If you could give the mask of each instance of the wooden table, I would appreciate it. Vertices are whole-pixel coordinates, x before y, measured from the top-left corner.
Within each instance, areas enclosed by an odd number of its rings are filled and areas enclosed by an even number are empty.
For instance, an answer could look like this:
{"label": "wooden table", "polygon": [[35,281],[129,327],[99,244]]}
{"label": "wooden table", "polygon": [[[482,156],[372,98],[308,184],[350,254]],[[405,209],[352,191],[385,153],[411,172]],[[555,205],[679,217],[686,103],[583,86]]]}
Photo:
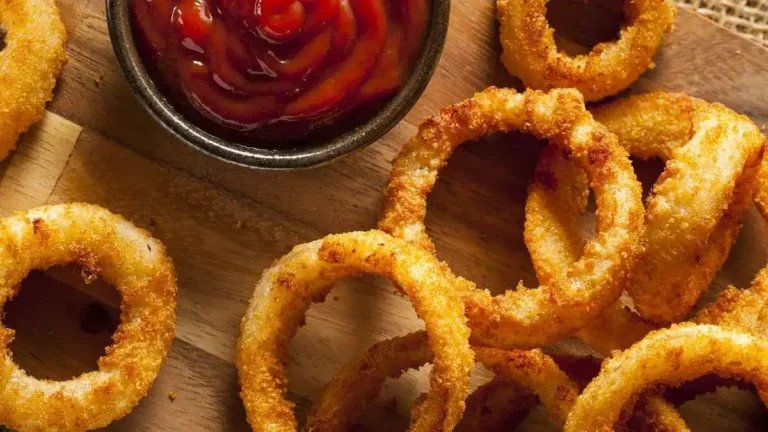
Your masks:
{"label": "wooden table", "polygon": [[[100,204],[133,220],[165,242],[177,265],[179,282],[178,333],[168,361],[151,391],[131,415],[111,425],[110,430],[141,431],[248,431],[240,401],[233,358],[239,323],[261,271],[296,244],[339,232],[374,228],[391,161],[423,118],[490,85],[515,85],[500,66],[493,0],[454,0],[449,38],[440,66],[424,95],[405,120],[376,144],[329,167],[299,172],[258,172],[227,165],[192,150],[163,131],[137,104],[119,70],[108,38],[103,0],[58,0],[70,35],[68,63],[46,120],[25,137],[20,151],[3,164],[0,186],[0,210],[4,213],[47,203],[85,201]],[[511,138],[471,144],[458,149],[430,198],[428,225],[440,255],[457,272],[497,291],[522,279],[530,286],[537,286],[522,238],[523,210],[527,184],[538,149]],[[12,347],[19,363],[37,376],[64,379],[91,368],[109,340],[109,328],[117,324],[119,299],[114,290],[98,283],[86,287],[76,272],[61,269],[29,276],[19,298],[7,306],[6,323],[20,331]],[[422,328],[407,300],[398,295],[388,281],[367,277],[340,284],[324,304],[315,306],[291,346],[290,391],[300,416],[338,366],[377,340]],[[668,37],[654,69],[643,76],[632,91],[660,89],[683,91],[710,100],[717,100],[753,118],[759,125],[768,125],[768,51],[693,14],[681,11],[674,32]],[[682,409],[690,423],[702,430],[762,430],[768,422],[765,411],[752,394],[733,391],[705,396]],[[756,272],[768,261],[768,230],[754,209],[750,209],[740,239],[713,286],[747,286]],[[381,400],[362,421],[371,430],[391,430],[405,423],[411,400],[425,389],[426,369],[388,383]],[[537,410],[526,423],[524,430],[545,430],[545,415]],[[99,324],[96,302],[105,305],[110,318]]]}

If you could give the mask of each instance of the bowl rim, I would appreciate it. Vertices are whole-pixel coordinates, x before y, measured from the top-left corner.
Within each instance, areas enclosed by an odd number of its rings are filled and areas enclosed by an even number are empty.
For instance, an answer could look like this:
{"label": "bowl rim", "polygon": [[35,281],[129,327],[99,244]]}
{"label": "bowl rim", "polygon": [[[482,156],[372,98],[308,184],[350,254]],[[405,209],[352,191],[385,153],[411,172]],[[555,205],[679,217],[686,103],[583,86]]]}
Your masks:
{"label": "bowl rim", "polygon": [[325,165],[374,143],[403,119],[420,98],[437,68],[447,37],[451,0],[431,0],[430,19],[422,51],[409,77],[396,95],[369,120],[319,145],[289,149],[274,150],[251,147],[225,140],[203,130],[175,110],[170,102],[157,88],[148,73],[138,52],[133,35],[130,17],[129,0],[105,0],[107,21],[111,42],[121,70],[135,96],[147,112],[164,128],[187,145],[212,157],[232,164],[255,169],[280,170],[309,168]]}

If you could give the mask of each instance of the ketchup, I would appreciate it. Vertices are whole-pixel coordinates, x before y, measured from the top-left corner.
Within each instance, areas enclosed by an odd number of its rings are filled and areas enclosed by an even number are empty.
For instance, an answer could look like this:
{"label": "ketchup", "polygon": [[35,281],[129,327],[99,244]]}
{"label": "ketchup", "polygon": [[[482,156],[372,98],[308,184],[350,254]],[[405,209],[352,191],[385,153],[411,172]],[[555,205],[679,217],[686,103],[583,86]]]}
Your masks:
{"label": "ketchup", "polygon": [[215,134],[236,137],[239,141],[256,145],[259,139],[286,141],[306,136],[316,130],[332,128],[351,119],[359,121],[396,93],[408,76],[421,50],[429,17],[429,0],[132,0],[133,25],[142,56],[156,83],[178,109],[202,127]]}

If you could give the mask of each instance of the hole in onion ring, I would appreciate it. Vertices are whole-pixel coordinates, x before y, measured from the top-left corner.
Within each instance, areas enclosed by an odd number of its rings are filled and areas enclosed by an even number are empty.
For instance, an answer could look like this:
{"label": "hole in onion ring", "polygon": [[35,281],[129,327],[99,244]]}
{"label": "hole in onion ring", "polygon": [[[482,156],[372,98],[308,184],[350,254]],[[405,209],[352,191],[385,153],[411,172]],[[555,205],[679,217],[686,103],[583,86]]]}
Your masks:
{"label": "hole in onion ring", "polygon": [[2,51],[6,46],[6,39],[7,33],[6,29],[2,26],[0,24],[0,51]]}
{"label": "hole in onion ring", "polygon": [[547,11],[546,16],[551,26],[555,31],[555,39],[559,50],[573,56],[588,53],[598,43],[618,40],[620,30],[626,21],[623,3],[609,0],[550,0],[547,4]]}
{"label": "hole in onion ring", "polygon": [[[536,395],[521,387],[510,388],[510,383],[492,380],[495,374],[479,363],[474,366],[471,375],[471,389],[463,419],[453,431],[458,432],[472,432],[480,430],[507,430],[524,431],[559,430]],[[410,369],[397,378],[387,378],[374,400],[368,403],[351,430],[373,432],[407,431],[412,407],[429,388],[429,374],[433,366],[426,364],[417,369]],[[515,403],[511,405],[507,404],[511,397]]]}
{"label": "hole in onion ring", "polygon": [[[291,340],[289,346],[289,360],[287,364],[288,386],[287,398],[296,404],[295,415],[300,425],[304,424],[307,411],[339,368],[358,357],[370,346],[383,339],[383,335],[416,331],[424,329],[424,324],[417,316],[409,299],[387,278],[367,274],[339,281],[322,302],[313,303],[307,313],[305,323]],[[385,387],[383,399],[377,402],[359,421],[366,431],[407,430],[412,402],[420,393],[428,391],[428,377],[431,367],[419,370],[417,375],[407,374],[400,380],[388,383]],[[333,364],[335,368],[318,368],[317,364]],[[397,405],[399,415],[395,416],[392,409]],[[401,424],[404,428],[398,429],[391,426]],[[392,400],[395,396],[399,398],[393,406]],[[329,316],[333,316],[333,322],[327,321]],[[399,311],[396,315],[391,314],[393,310]]]}
{"label": "hole in onion ring", "polygon": [[720,387],[711,392],[701,394],[679,406],[678,410],[692,432],[712,430],[722,430],[715,425],[714,429],[710,418],[702,415],[705,411],[707,414],[719,412],[735,414],[740,424],[738,430],[763,430],[768,421],[768,411],[758,396],[754,386],[749,383],[748,390],[735,386]]}
{"label": "hole in onion ring", "polygon": [[[517,286],[520,279],[528,286],[538,286],[529,255],[523,239],[524,205],[539,153],[547,142],[528,135],[519,133],[491,134],[476,142],[468,142],[459,146],[440,172],[439,179],[428,197],[428,210],[426,214],[426,224],[429,235],[434,239],[438,258],[447,262],[454,273],[473,281],[497,295]],[[519,263],[514,267],[509,263]]]}
{"label": "hole in onion ring", "polygon": [[[9,347],[14,354],[14,360],[31,375],[37,378],[63,381],[97,369],[97,360],[105,354],[105,348],[112,343],[112,336],[119,323],[119,309],[111,305],[119,305],[120,298],[117,289],[96,278],[89,285],[84,281],[79,266],[51,268],[45,272],[33,271],[24,279],[18,296],[6,304],[4,322],[9,327],[17,332]],[[96,276],[87,275],[89,279]]]}
{"label": "hole in onion ring", "polygon": [[647,160],[640,160],[635,158],[631,158],[635,172],[643,188],[643,199],[645,204],[652,188],[664,170],[665,168],[665,162],[659,158],[651,158]]}

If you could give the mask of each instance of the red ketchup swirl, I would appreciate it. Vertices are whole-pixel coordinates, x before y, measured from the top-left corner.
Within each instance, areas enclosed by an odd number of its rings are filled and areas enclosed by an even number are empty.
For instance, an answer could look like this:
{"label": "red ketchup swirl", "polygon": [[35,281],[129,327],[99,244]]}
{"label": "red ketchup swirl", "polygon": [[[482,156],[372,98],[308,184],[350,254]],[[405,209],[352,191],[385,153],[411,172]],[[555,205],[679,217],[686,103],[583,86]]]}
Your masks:
{"label": "red ketchup swirl", "polygon": [[329,126],[350,117],[357,118],[395,94],[409,74],[421,50],[429,15],[429,0],[133,0],[133,18],[140,50],[156,83],[185,114],[190,114],[201,126],[218,134],[231,132],[241,137],[266,137],[283,140],[304,136],[321,126]]}

